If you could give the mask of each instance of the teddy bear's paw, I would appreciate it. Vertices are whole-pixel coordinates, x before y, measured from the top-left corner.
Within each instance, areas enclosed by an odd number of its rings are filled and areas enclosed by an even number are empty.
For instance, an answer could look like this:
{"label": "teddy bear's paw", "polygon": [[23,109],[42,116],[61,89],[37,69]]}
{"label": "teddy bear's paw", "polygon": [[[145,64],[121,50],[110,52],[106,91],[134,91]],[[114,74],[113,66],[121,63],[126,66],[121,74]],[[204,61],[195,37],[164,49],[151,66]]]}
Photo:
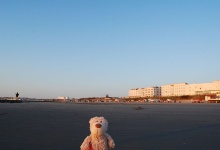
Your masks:
{"label": "teddy bear's paw", "polygon": [[110,142],[109,145],[109,146],[111,149],[115,147],[115,143],[114,142]]}

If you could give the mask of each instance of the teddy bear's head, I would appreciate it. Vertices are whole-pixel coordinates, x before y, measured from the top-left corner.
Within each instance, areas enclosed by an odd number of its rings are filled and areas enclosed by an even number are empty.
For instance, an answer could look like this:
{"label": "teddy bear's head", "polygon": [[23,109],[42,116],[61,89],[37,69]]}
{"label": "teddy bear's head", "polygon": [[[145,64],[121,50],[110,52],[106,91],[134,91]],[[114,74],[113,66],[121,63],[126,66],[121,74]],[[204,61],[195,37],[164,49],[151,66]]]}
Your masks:
{"label": "teddy bear's head", "polygon": [[91,118],[89,122],[90,124],[90,128],[91,134],[98,136],[100,136],[106,133],[108,126],[108,124],[107,120],[103,117],[94,117],[92,118]]}

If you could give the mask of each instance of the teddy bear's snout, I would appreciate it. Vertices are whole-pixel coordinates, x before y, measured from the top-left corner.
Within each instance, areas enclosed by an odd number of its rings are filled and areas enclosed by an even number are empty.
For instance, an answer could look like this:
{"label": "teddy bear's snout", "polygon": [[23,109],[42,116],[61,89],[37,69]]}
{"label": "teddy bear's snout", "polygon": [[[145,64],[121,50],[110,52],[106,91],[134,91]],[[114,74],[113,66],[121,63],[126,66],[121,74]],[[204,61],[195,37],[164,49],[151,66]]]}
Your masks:
{"label": "teddy bear's snout", "polygon": [[103,126],[101,124],[97,124],[95,125],[97,128],[101,128]]}

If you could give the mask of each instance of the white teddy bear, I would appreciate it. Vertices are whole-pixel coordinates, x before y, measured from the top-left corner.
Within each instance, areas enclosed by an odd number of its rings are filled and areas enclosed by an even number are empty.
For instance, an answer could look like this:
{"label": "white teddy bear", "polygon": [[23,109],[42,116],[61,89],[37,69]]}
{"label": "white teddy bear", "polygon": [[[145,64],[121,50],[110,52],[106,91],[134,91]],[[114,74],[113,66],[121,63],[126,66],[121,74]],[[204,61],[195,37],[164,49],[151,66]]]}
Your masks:
{"label": "white teddy bear", "polygon": [[108,124],[107,120],[103,117],[94,117],[89,120],[90,125],[90,128],[91,134],[85,138],[85,139],[81,146],[80,145],[81,150],[108,150],[108,146],[110,149],[115,147],[115,144],[111,136],[106,133],[107,132]]}

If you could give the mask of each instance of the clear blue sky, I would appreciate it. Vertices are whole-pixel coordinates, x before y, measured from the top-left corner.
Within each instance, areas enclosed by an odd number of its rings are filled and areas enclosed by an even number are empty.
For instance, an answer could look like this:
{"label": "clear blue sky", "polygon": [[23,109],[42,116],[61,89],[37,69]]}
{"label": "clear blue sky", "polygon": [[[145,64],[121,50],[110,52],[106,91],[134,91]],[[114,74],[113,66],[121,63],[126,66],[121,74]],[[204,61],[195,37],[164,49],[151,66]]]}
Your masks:
{"label": "clear blue sky", "polygon": [[220,0],[214,0],[102,0],[11,0],[0,0],[0,96],[15,96],[15,92],[19,92],[21,97],[51,98],[55,98],[59,96],[68,96],[72,98],[102,96],[109,93],[109,96],[127,96],[129,89],[140,87],[159,86],[167,84],[184,82],[191,83],[205,83],[220,79]]}

